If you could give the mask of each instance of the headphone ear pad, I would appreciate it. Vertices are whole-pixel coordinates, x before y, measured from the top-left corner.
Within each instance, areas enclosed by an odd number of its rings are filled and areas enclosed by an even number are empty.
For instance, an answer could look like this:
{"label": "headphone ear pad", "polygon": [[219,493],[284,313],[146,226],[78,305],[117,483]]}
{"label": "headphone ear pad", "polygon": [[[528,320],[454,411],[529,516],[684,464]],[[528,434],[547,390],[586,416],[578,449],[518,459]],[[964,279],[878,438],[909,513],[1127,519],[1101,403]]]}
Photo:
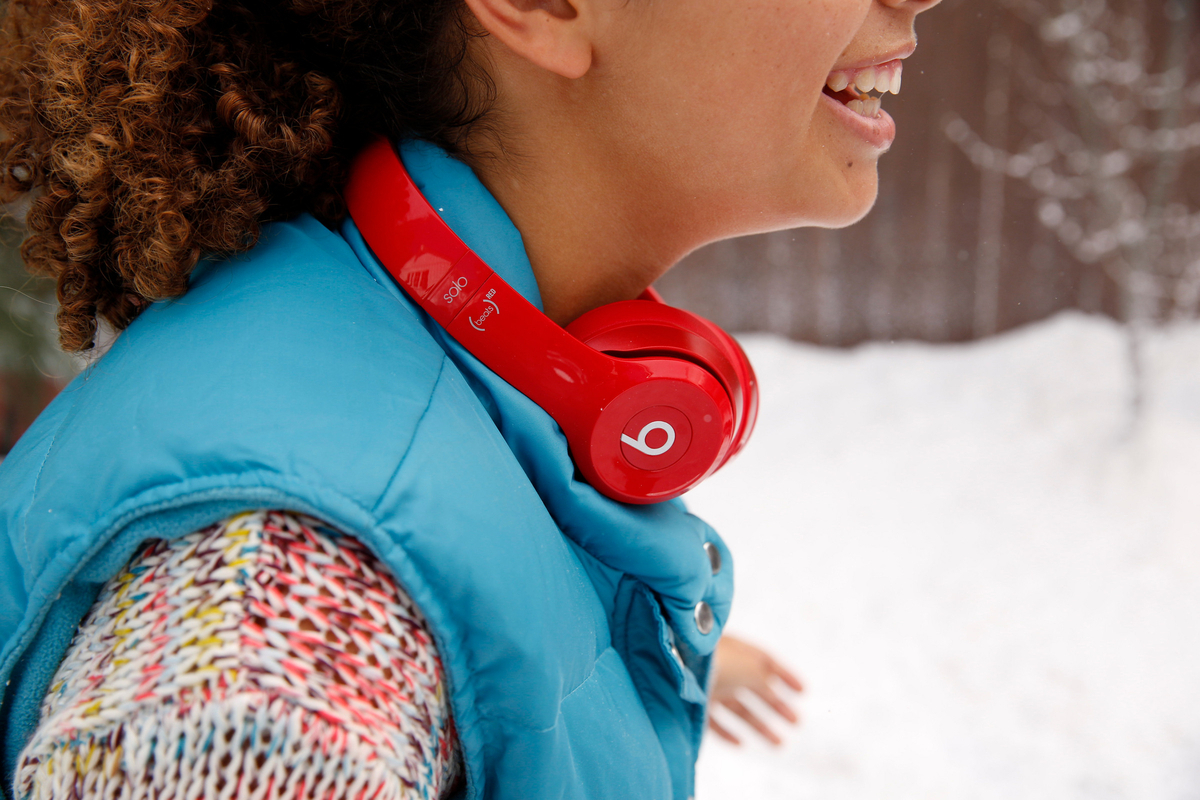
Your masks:
{"label": "headphone ear pad", "polygon": [[722,463],[736,453],[747,442],[757,416],[758,398],[756,377],[745,353],[735,340],[713,323],[687,311],[654,300],[632,300],[607,304],[584,314],[566,327],[567,332],[592,348],[618,358],[679,358],[701,366],[720,382],[727,394],[736,415],[732,446]]}

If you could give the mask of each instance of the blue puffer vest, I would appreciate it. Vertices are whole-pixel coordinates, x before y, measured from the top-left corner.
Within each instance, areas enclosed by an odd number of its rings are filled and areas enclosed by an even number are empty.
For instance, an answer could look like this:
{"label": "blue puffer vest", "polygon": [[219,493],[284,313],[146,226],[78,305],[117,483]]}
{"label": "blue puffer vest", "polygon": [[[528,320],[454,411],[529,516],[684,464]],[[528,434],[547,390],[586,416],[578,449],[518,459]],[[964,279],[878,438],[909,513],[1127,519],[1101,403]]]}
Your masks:
{"label": "blue puffer vest", "polygon": [[[249,254],[201,266],[184,298],[151,306],[102,358],[64,389],[0,467],[0,674],[5,686],[0,714],[5,792],[10,788],[15,761],[36,724],[41,699],[82,617],[102,586],[146,539],[179,537],[245,508],[280,507],[310,513],[358,537],[386,562],[427,616],[447,671],[471,798],[674,798],[691,796],[711,657],[732,597],[731,557],[715,532],[676,503],[637,507],[613,503],[576,479],[564,439],[552,418],[460,348],[400,293],[348,222],[338,234],[305,217],[268,227]],[[532,303],[541,301],[517,230],[468,168],[428,145],[406,144],[401,155],[418,184],[460,236]],[[711,605],[719,625],[706,636],[697,631],[692,611],[702,599]],[[714,542],[724,565],[714,576],[703,543]]]}

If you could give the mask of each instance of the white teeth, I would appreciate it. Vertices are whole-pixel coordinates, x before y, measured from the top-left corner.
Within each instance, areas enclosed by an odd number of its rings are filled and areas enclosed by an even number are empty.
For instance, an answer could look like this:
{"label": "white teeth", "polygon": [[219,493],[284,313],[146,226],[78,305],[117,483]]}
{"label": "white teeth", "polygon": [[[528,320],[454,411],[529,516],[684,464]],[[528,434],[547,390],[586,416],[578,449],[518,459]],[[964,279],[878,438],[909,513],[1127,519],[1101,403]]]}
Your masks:
{"label": "white teeth", "polygon": [[876,83],[876,71],[874,67],[868,67],[857,74],[855,78],[855,86],[862,94],[874,90]]}
{"label": "white teeth", "polygon": [[879,67],[869,67],[856,72],[852,70],[831,73],[827,80],[827,86],[833,93],[839,93],[849,88],[852,98],[845,103],[846,107],[860,115],[869,118],[878,118],[881,111],[881,96],[868,96],[867,92],[876,91],[881,95],[889,93],[899,94],[902,81],[902,66],[898,61]]}
{"label": "white teeth", "polygon": [[827,85],[832,91],[837,92],[843,91],[849,85],[850,81],[848,74],[841,72],[836,72],[831,75],[827,81]]}
{"label": "white teeth", "polygon": [[869,97],[864,99],[856,99],[849,101],[846,105],[850,110],[862,116],[870,118],[878,117],[881,109],[881,99],[873,97]]}
{"label": "white teeth", "polygon": [[876,91],[882,94],[889,93],[900,94],[902,79],[902,65],[898,62],[880,67],[871,67],[858,71],[840,71],[831,73],[827,80],[827,87],[836,94],[852,86],[855,93],[860,94]]}

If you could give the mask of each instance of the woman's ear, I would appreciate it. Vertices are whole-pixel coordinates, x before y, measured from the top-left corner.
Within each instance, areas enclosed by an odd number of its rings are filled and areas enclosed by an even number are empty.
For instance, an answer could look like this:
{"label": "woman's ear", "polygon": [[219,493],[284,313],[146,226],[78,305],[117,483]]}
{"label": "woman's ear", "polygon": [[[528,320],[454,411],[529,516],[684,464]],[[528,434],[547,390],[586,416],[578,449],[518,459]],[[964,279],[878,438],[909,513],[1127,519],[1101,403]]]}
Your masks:
{"label": "woman's ear", "polygon": [[482,28],[516,54],[537,66],[568,79],[575,79],[585,75],[592,65],[591,0],[464,0]]}

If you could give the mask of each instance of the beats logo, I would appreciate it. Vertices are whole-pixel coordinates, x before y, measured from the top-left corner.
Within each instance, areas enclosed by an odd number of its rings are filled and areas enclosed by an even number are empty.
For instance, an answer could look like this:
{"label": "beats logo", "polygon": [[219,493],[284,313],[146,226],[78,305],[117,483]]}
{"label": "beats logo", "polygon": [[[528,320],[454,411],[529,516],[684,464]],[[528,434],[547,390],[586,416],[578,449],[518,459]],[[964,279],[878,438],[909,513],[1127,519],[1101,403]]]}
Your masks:
{"label": "beats logo", "polygon": [[685,455],[691,443],[692,429],[687,417],[677,409],[667,406],[654,406],[643,410],[630,419],[620,437],[622,454],[629,463],[638,469],[650,471],[662,470],[674,464]]}
{"label": "beats logo", "polygon": [[[654,421],[643,427],[636,440],[624,434],[621,437],[622,441],[640,452],[650,456],[660,455],[670,450],[676,439],[675,431],[669,424],[663,421]],[[648,444],[647,438],[648,434],[657,430],[664,431],[667,437],[665,443],[658,447],[653,447]]]}

